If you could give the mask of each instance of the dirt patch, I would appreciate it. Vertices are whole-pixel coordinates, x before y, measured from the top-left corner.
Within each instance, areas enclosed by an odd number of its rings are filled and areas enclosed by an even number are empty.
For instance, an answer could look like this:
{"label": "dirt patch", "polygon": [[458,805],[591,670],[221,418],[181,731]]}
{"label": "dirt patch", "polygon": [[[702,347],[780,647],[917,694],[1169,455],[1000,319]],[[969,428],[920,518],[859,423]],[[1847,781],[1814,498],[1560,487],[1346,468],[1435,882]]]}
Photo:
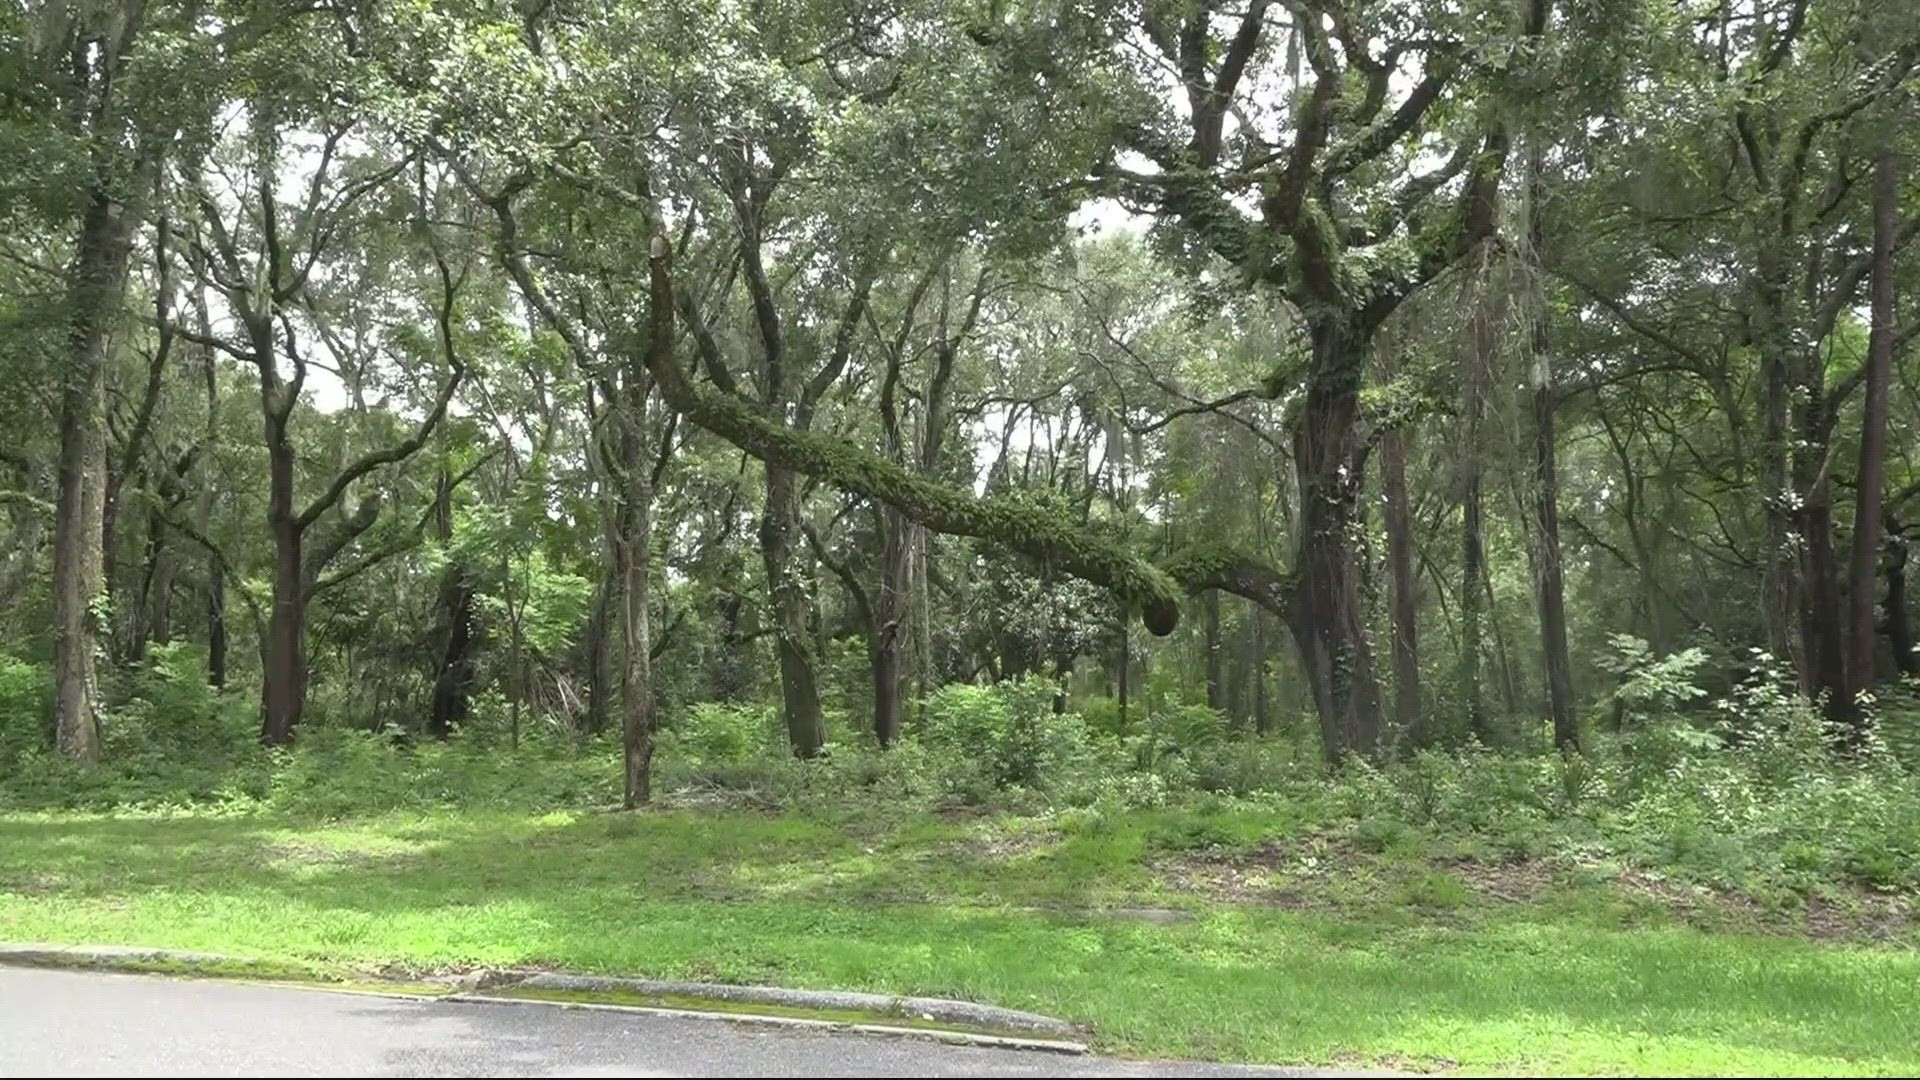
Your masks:
{"label": "dirt patch", "polygon": [[1342,840],[1312,836],[1298,841],[1264,843],[1248,851],[1219,849],[1165,853],[1155,857],[1149,865],[1169,888],[1229,903],[1274,905],[1291,908],[1307,908],[1317,879],[1349,874],[1355,867],[1372,860]]}
{"label": "dirt patch", "polygon": [[[1442,909],[1468,899],[1496,905],[1523,905],[1542,901],[1559,889],[1580,887],[1568,877],[1573,869],[1544,859],[1483,860],[1467,858],[1434,859],[1423,862],[1391,861],[1338,837],[1319,836],[1265,843],[1248,851],[1219,849],[1166,853],[1153,858],[1149,867],[1167,888],[1220,903],[1320,911],[1363,908],[1380,903]],[[1736,929],[1829,941],[1910,942],[1920,933],[1920,904],[1915,897],[1860,890],[1845,890],[1768,904],[1754,898],[1627,868],[1596,873],[1589,880],[1694,925]],[[1426,903],[1417,898],[1431,894],[1436,880],[1457,882],[1466,896],[1441,895]]]}
{"label": "dirt patch", "polygon": [[1003,862],[1038,853],[1058,845],[1064,838],[1060,831],[1049,829],[1036,829],[1014,833],[999,833],[982,831],[970,836],[949,842],[942,847],[947,853],[978,861]]}
{"label": "dirt patch", "polygon": [[377,861],[376,857],[364,852],[353,851],[295,840],[275,842],[260,849],[259,855],[264,861],[286,863],[302,866],[361,866],[370,865]]}
{"label": "dirt patch", "polygon": [[65,882],[57,876],[43,873],[32,873],[18,878],[0,879],[0,893],[11,893],[22,896],[39,897],[57,895],[65,890]]}
{"label": "dirt patch", "polygon": [[1442,860],[1436,865],[1454,874],[1475,893],[1492,900],[1510,903],[1524,903],[1537,901],[1555,886],[1556,876],[1554,869],[1542,860],[1527,859],[1492,862],[1468,859]]}

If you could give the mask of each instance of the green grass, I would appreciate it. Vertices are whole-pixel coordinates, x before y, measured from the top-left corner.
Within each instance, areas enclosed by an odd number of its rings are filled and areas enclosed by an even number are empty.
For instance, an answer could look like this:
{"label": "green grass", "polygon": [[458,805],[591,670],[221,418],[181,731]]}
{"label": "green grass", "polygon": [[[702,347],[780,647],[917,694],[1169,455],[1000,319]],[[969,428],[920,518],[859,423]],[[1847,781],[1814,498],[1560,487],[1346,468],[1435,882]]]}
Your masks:
{"label": "green grass", "polygon": [[[1458,869],[1412,857],[1303,857],[1225,891],[1180,891],[1154,868],[1206,848],[1223,864],[1276,839],[1318,852],[1283,816],[1158,813],[1058,819],[774,816],[727,812],[514,815],[447,812],[319,824],[268,817],[0,816],[0,939],[164,946],[230,953],[283,963],[412,968],[542,965],[581,971],[958,997],[1048,1013],[1088,1025],[1102,1051],[1280,1062],[1457,1063],[1468,1071],[1913,1075],[1920,1066],[1920,959],[1910,934],[1886,944],[1823,942],[1755,931],[1733,918],[1698,926],[1610,885],[1563,875],[1521,901],[1496,899]],[[1185,908],[1192,921],[1146,924],[1108,911],[1126,905]]]}

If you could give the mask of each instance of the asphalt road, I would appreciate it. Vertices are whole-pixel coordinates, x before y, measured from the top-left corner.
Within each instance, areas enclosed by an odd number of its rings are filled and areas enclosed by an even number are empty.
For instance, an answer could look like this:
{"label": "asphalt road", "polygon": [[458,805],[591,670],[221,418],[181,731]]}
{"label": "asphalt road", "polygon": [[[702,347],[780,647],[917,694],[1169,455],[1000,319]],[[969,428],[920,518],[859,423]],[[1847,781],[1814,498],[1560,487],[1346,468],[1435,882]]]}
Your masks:
{"label": "asphalt road", "polygon": [[801,1031],[726,1022],[527,1004],[491,1004],[403,1000],[274,986],[50,970],[0,968],[0,1076],[460,1076],[999,1077],[1337,1075],[1323,1073],[1131,1062],[1033,1052],[948,1046],[926,1040]]}

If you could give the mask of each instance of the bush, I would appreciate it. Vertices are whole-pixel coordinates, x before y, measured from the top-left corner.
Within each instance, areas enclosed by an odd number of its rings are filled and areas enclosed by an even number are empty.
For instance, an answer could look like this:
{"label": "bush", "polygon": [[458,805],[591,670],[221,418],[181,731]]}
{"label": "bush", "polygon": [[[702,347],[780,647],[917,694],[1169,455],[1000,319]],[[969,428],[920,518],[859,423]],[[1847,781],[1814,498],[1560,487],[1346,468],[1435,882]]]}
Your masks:
{"label": "bush", "polygon": [[977,761],[995,785],[1037,786],[1075,770],[1090,757],[1091,738],[1085,722],[1075,713],[1057,714],[1053,711],[1057,688],[1050,680],[1028,675],[1019,680],[988,686],[949,684],[928,695],[922,718],[922,738],[931,746],[952,751]]}
{"label": "bush", "polygon": [[704,702],[690,707],[673,726],[671,734],[675,747],[704,761],[737,762],[771,751],[784,752],[784,740],[777,728],[777,719],[770,707]]}
{"label": "bush", "polygon": [[51,710],[49,671],[44,666],[25,662],[0,653],[0,777],[4,777],[21,755],[46,748]]}

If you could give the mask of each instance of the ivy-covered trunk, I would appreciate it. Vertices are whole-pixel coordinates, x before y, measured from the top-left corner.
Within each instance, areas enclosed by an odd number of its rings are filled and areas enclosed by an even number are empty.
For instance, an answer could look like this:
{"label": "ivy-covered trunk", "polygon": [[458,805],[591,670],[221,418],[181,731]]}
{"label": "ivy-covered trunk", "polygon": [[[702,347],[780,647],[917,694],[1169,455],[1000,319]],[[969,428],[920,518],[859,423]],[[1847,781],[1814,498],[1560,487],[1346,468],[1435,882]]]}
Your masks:
{"label": "ivy-covered trunk", "polygon": [[1359,588],[1363,568],[1356,564],[1357,499],[1366,450],[1355,437],[1361,379],[1371,345],[1370,334],[1345,318],[1322,316],[1311,323],[1313,354],[1302,418],[1294,435],[1295,462],[1301,495],[1301,518],[1294,571],[1296,583],[1290,615],[1291,627],[1312,691],[1326,755],[1336,762],[1352,753],[1375,757],[1385,749],[1378,687]]}
{"label": "ivy-covered trunk", "polygon": [[780,664],[782,697],[791,750],[799,757],[811,758],[824,743],[824,727],[812,652],[807,582],[801,566],[801,545],[795,542],[801,534],[798,474],[771,464],[766,469],[766,499],[759,530],[759,539],[767,576]]}
{"label": "ivy-covered trunk", "polygon": [[100,618],[96,608],[105,584],[102,540],[106,459],[104,404],[105,368],[113,315],[124,289],[132,231],[126,210],[106,191],[104,179],[85,209],[70,287],[70,359],[61,395],[60,444],[54,524],[52,589],[55,743],[61,755],[90,762],[100,756],[96,665]]}

